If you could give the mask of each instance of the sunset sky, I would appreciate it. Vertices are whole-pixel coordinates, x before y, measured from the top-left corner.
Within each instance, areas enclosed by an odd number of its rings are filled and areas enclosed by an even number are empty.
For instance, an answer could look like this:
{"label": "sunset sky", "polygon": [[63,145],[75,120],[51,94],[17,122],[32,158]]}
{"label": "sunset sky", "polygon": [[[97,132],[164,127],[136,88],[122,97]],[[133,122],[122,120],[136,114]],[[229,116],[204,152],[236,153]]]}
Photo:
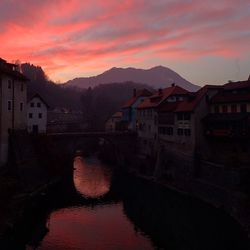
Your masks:
{"label": "sunset sky", "polygon": [[149,68],[157,65],[161,65],[171,68],[188,80],[196,84],[202,85],[206,83],[214,84],[227,82],[229,80],[240,80],[247,79],[250,73],[250,0],[220,0],[216,1],[196,0],[133,0],[122,1],[116,0],[93,0],[89,1],[73,0],[0,0],[0,56],[8,61],[18,60],[42,66],[52,80],[62,82],[76,77],[96,75],[112,67],[126,67]]}

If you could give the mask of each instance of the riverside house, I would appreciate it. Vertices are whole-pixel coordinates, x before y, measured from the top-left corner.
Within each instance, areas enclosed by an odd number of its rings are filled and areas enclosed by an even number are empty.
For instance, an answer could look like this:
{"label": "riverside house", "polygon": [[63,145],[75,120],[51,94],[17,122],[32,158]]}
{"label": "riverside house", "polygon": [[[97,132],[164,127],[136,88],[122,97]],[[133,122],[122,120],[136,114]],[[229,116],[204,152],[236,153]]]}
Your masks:
{"label": "riverside house", "polygon": [[117,112],[116,112],[106,121],[105,126],[105,131],[109,132],[113,132],[117,131],[122,130],[121,123],[122,117],[122,113],[123,112],[119,111]]}
{"label": "riverside house", "polygon": [[[174,108],[178,103],[186,99],[188,95],[188,91],[174,84],[172,86],[164,89],[159,89],[157,93],[149,97],[139,105],[137,109],[138,115],[138,130],[139,144],[140,152],[144,155],[151,156],[155,156],[158,149],[158,134],[164,131],[170,135],[173,131],[173,117],[172,115],[165,117],[162,112],[165,106],[170,109]],[[159,127],[159,122],[165,121],[167,122]]]}
{"label": "riverside house", "polygon": [[171,103],[166,103],[160,111],[158,123],[159,133],[159,138],[158,142],[161,151],[161,155],[165,156],[162,160],[167,173],[174,179],[188,179],[193,177],[198,174],[199,169],[196,169],[196,161],[200,159],[202,150],[208,150],[206,146],[206,141],[204,136],[203,127],[201,120],[208,114],[210,109],[209,102],[214,95],[216,95],[221,87],[220,86],[206,85],[196,92],[194,93],[187,93],[184,99],[172,105]]}
{"label": "riverside house", "polygon": [[205,128],[205,133],[210,149],[206,155],[202,157],[208,160],[214,159],[218,164],[237,166],[250,166],[250,87],[250,79],[246,81],[233,82],[223,85],[223,88],[210,100],[210,112],[203,120]]}
{"label": "riverside house", "polygon": [[8,152],[9,140],[9,132],[15,130],[26,130],[27,126],[27,121],[26,117],[27,111],[26,105],[27,93],[27,87],[26,83],[28,79],[21,73],[20,73],[16,64],[8,63],[4,60],[0,58],[0,86],[1,90],[0,95],[1,104],[0,115],[0,165],[3,165],[7,163]]}
{"label": "riverside house", "polygon": [[127,129],[132,131],[136,131],[138,126],[137,109],[138,106],[148,97],[152,95],[152,94],[153,93],[146,89],[138,90],[134,89],[132,98],[130,99],[123,105],[122,110],[122,121],[127,124]]}
{"label": "riverside house", "polygon": [[47,114],[49,106],[39,94],[35,94],[35,95],[31,97],[27,104],[27,124],[28,132],[37,134],[38,133],[46,133],[47,127]]}

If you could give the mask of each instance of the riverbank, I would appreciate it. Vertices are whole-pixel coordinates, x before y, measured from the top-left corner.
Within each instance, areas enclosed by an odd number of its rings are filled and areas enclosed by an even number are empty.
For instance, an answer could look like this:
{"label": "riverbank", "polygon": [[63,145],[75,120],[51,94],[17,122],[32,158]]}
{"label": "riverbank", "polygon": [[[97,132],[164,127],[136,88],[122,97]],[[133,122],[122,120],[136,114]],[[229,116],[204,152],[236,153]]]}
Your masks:
{"label": "riverbank", "polygon": [[[9,161],[7,165],[1,169],[0,180],[0,196],[2,204],[1,209],[0,240],[5,249],[16,249],[10,247],[13,241],[12,236],[18,231],[22,232],[22,230],[27,222],[32,224],[33,222],[46,205],[46,198],[48,193],[66,180],[72,180],[73,168],[72,163],[70,162],[52,147],[53,144],[45,137],[33,136],[21,131],[17,131],[10,135],[10,140]],[[20,239],[16,239],[21,241],[25,239]]]}
{"label": "riverbank", "polygon": [[[2,249],[8,250],[17,249],[16,247],[21,250],[27,248],[21,248],[30,240],[30,236],[36,233],[39,237],[43,237],[43,232],[45,233],[47,229],[45,228],[47,217],[48,216],[47,212],[51,208],[51,204],[50,200],[54,198],[56,193],[63,189],[68,183],[72,184],[71,178],[65,178],[61,176],[52,179],[48,182],[38,187],[31,192],[16,192],[5,206],[4,220],[1,221],[0,240],[0,245]],[[41,224],[43,228],[39,228]]]}
{"label": "riverbank", "polygon": [[[250,201],[249,197],[245,194],[241,193],[232,193],[228,190],[223,190],[219,187],[212,186],[208,183],[202,183],[198,181],[194,182],[189,181],[188,183],[180,182],[169,181],[149,175],[141,173],[138,169],[133,167],[132,169],[129,169],[128,173],[138,178],[140,178],[152,183],[154,183],[165,188],[184,195],[196,198],[206,203],[211,205],[217,209],[219,209],[223,211],[234,219],[239,223],[250,239]],[[221,194],[216,193],[216,190],[219,190]],[[227,200],[222,198],[227,196]]]}

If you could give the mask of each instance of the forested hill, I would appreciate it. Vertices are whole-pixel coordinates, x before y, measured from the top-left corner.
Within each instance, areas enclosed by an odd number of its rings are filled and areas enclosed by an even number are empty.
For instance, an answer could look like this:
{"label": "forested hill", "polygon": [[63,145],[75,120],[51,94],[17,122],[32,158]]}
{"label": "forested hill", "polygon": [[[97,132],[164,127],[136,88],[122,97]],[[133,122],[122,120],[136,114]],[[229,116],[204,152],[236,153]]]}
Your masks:
{"label": "forested hill", "polygon": [[36,93],[38,93],[44,98],[51,108],[68,108],[74,110],[90,111],[93,120],[97,128],[102,128],[105,122],[114,112],[118,111],[125,102],[132,97],[133,90],[134,88],[139,89],[145,88],[152,89],[146,85],[132,82],[114,83],[101,84],[94,87],[95,88],[81,89],[73,87],[67,87],[53,83],[55,82],[50,81],[41,67],[26,63],[21,65],[22,71],[30,80],[28,83],[28,97],[30,97]]}
{"label": "forested hill", "polygon": [[74,88],[69,88],[65,89],[60,86],[49,80],[42,68],[40,66],[36,66],[26,63],[21,65],[22,73],[27,76],[31,80],[27,83],[28,85],[28,97],[30,97],[36,93],[40,94],[52,108],[55,107],[66,107],[72,109],[76,109],[76,110],[80,108],[80,98],[81,92],[80,92]]}

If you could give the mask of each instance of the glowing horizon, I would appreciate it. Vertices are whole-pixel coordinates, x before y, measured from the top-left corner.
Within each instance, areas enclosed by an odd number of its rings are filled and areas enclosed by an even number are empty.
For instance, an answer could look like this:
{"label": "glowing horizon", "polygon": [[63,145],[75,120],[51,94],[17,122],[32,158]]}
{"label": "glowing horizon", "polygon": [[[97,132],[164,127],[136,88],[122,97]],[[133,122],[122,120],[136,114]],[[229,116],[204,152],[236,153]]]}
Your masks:
{"label": "glowing horizon", "polygon": [[41,1],[31,1],[3,0],[0,4],[0,34],[1,42],[0,56],[8,61],[19,60],[41,66],[52,80],[63,82],[77,77],[97,75],[113,67],[131,67],[147,69],[159,65],[170,68],[191,82],[200,85],[205,82],[213,84],[226,82],[230,80],[242,80],[247,79],[250,72],[250,33],[249,29],[250,17],[250,2],[246,0],[222,0],[213,4],[209,1],[190,0],[184,1],[160,0],[155,2],[139,0],[117,1],[113,0],[101,1],[60,0],[56,1],[47,0]]}

